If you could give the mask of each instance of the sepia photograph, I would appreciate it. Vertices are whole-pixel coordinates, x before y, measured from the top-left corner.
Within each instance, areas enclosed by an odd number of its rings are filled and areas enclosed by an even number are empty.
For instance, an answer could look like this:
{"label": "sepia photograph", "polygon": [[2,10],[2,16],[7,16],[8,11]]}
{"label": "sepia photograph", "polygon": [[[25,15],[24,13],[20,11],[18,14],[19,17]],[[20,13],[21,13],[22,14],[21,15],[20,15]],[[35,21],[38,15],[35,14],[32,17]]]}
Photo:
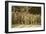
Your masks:
{"label": "sepia photograph", "polygon": [[41,26],[41,7],[37,7],[29,6],[12,6],[12,28],[16,27],[17,28],[23,28],[28,27],[26,28],[31,27],[37,27]]}
{"label": "sepia photograph", "polygon": [[45,14],[45,11],[44,13],[45,9],[45,4],[44,3],[40,3],[30,2],[23,2],[11,1],[13,2],[10,1],[8,2],[6,2],[5,7],[6,7],[5,10],[5,15],[6,13],[5,18],[6,16],[5,24],[5,28],[6,28],[5,32],[12,32],[10,33],[14,32],[12,33],[21,32],[31,32],[40,31],[44,31],[45,29],[45,16],[44,18]]}

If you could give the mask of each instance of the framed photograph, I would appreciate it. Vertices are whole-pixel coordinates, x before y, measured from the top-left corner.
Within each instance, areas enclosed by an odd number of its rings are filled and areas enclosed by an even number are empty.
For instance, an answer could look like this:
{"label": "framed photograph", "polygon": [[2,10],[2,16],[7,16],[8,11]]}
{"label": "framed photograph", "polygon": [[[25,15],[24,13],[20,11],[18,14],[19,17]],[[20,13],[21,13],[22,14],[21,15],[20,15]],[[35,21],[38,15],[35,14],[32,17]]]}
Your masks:
{"label": "framed photograph", "polygon": [[5,1],[5,32],[8,33],[13,33],[26,32],[34,32],[41,31],[45,31],[45,3],[35,2],[26,2],[14,1]]}

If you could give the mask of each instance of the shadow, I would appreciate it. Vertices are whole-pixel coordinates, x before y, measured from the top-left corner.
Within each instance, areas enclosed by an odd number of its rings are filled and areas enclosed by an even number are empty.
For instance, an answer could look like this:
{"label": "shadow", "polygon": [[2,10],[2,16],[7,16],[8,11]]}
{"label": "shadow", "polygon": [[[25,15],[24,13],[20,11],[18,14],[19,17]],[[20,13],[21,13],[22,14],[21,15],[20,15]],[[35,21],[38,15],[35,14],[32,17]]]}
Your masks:
{"label": "shadow", "polygon": [[14,33],[5,33],[8,34],[16,34]]}

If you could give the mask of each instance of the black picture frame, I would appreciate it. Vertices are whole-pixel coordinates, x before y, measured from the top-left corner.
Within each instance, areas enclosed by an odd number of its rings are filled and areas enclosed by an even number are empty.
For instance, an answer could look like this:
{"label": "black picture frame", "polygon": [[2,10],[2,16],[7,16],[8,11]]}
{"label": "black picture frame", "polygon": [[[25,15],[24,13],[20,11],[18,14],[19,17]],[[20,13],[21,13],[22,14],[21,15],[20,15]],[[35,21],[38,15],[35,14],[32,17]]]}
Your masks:
{"label": "black picture frame", "polygon": [[[5,1],[5,33],[17,33],[28,32],[36,32],[45,31],[45,8],[45,3],[37,2],[28,2],[16,1]],[[43,26],[44,29],[42,30],[35,30],[29,31],[31,30],[27,31],[22,31],[10,32],[8,30],[8,8],[9,2],[14,3],[26,3],[37,4],[43,4],[44,6],[44,28]]]}

